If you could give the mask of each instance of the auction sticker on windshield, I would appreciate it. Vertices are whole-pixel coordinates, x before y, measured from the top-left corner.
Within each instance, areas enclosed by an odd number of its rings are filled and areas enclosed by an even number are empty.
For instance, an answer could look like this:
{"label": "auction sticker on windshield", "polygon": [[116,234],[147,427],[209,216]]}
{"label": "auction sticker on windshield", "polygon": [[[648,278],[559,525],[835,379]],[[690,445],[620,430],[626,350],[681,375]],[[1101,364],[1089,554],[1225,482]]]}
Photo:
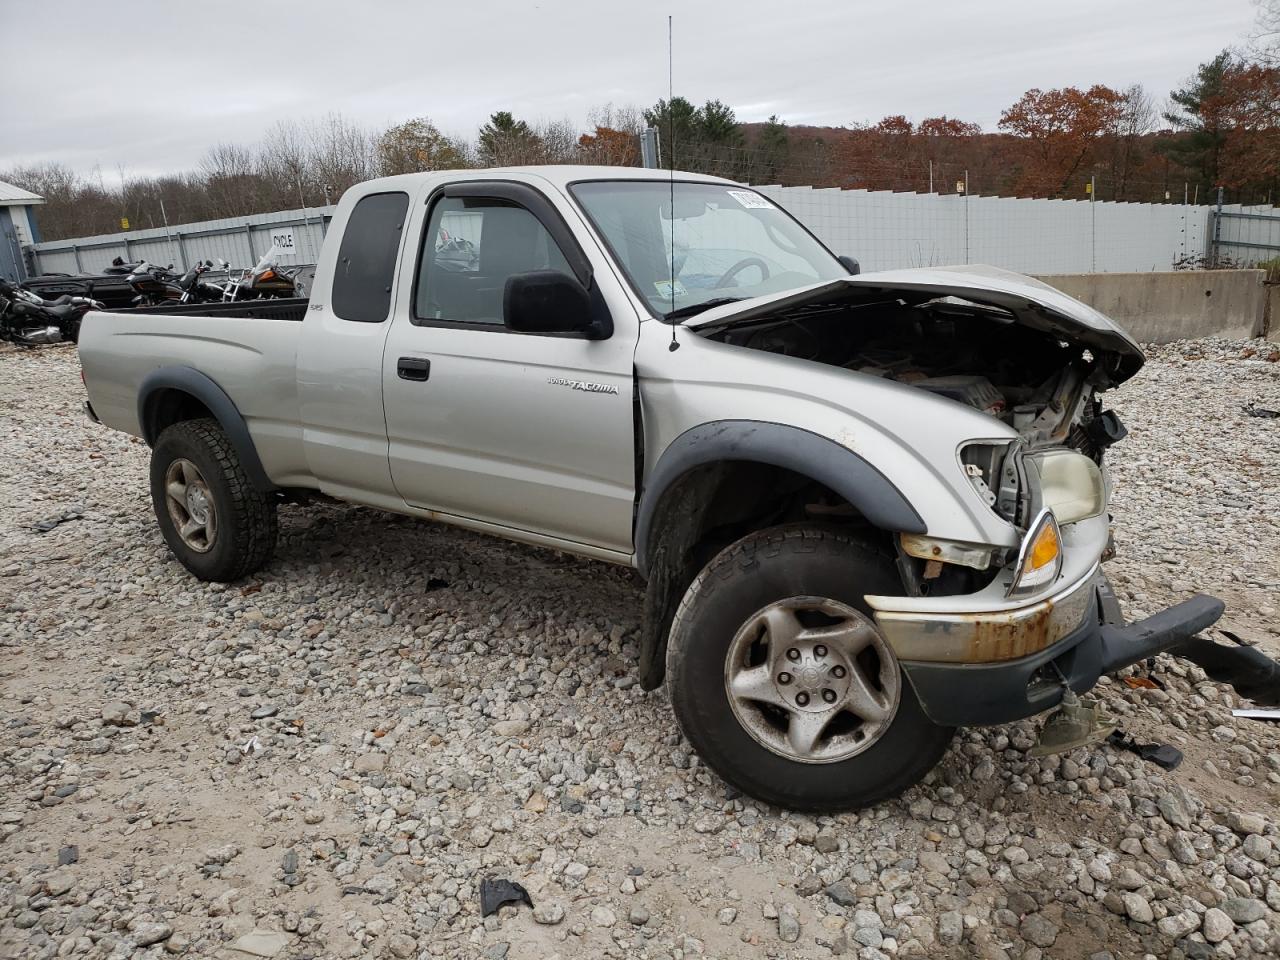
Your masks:
{"label": "auction sticker on windshield", "polygon": [[677,279],[676,281],[667,280],[655,281],[654,285],[661,297],[669,298],[674,297],[682,297],[687,295],[687,290],[681,281]]}
{"label": "auction sticker on windshield", "polygon": [[736,200],[741,205],[746,208],[772,208],[773,204],[761,195],[748,191],[729,190],[725,191]]}

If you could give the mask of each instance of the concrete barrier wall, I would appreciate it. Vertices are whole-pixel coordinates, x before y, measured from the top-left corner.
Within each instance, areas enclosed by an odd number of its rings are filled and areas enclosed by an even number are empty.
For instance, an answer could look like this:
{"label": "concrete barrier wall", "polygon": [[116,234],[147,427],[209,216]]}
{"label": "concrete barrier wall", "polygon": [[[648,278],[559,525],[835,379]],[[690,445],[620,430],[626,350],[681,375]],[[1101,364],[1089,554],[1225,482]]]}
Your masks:
{"label": "concrete barrier wall", "polygon": [[1070,274],[1042,275],[1040,280],[1078,299],[1117,321],[1140,343],[1158,343],[1207,336],[1241,339],[1262,335],[1266,329],[1268,299],[1275,288],[1264,284],[1265,270],[1224,270],[1164,272]]}

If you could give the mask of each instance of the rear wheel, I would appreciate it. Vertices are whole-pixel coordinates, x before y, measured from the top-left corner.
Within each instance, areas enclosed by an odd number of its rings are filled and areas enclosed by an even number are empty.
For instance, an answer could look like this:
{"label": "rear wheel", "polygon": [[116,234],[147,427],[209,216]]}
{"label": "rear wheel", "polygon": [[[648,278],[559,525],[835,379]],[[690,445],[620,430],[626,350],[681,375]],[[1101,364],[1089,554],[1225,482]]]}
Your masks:
{"label": "rear wheel", "polygon": [[749,536],[725,549],[705,567],[687,591],[673,623],[666,660],[672,701],[679,724],[701,757],[724,779],[753,797],[784,807],[812,810],[853,809],[896,795],[921,779],[939,761],[955,731],[929,722],[863,598],[865,594],[891,593],[900,588],[892,564],[844,532],[809,526],[772,528]]}
{"label": "rear wheel", "polygon": [[232,445],[217,422],[210,418],[173,423],[160,434],[152,453],[150,475],[153,504],[162,535],[173,554],[191,573],[202,580],[231,582],[257,570],[271,558],[277,538],[276,505],[269,495],[258,490],[247,476]]}

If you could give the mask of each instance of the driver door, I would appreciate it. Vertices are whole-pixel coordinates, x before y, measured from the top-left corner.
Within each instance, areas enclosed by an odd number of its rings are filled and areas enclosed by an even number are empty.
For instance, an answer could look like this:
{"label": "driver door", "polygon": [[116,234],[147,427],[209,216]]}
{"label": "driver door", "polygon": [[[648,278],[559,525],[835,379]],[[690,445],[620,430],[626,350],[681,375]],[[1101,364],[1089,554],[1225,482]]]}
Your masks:
{"label": "driver door", "polygon": [[[634,499],[633,359],[639,320],[600,250],[585,251],[567,227],[563,212],[549,196],[522,183],[483,180],[468,184],[451,184],[431,196],[418,238],[417,270],[403,272],[396,318],[384,352],[383,381],[391,474],[398,492],[409,505],[514,533],[629,557]],[[598,286],[614,322],[610,338],[590,341],[576,334],[540,335],[510,331],[503,323],[503,293],[509,276],[547,268],[583,276]]]}

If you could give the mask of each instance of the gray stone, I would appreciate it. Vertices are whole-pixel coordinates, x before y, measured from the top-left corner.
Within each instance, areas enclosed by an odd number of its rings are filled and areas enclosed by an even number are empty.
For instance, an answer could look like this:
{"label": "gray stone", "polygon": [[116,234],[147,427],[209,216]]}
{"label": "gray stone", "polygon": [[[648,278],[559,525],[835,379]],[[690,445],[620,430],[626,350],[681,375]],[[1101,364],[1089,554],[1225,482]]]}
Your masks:
{"label": "gray stone", "polygon": [[105,704],[101,714],[101,719],[105,725],[121,727],[129,727],[137,725],[138,719],[131,705],[120,700],[116,700]]}
{"label": "gray stone", "polygon": [[1056,941],[1059,934],[1059,928],[1040,913],[1031,913],[1023,918],[1019,926],[1019,934],[1026,940],[1039,947],[1045,948],[1052,947]]}
{"label": "gray stone", "polygon": [[392,955],[403,960],[412,956],[417,952],[418,946],[417,941],[412,937],[402,933],[395,933],[387,941],[388,948]]}
{"label": "gray stone", "polygon": [[357,757],[354,763],[354,768],[357,773],[367,774],[380,772],[385,769],[388,759],[386,754],[374,751],[362,754]]}
{"label": "gray stone", "polygon": [[796,909],[788,903],[778,909],[777,921],[779,938],[785,943],[795,943],[800,937],[801,927]]}
{"label": "gray stone", "polygon": [[857,895],[846,881],[840,880],[827,886],[824,892],[829,899],[842,906],[851,906],[857,902]]}
{"label": "gray stone", "polygon": [[173,933],[172,927],[168,923],[140,922],[130,925],[130,938],[139,946],[147,946],[167,940]]}
{"label": "gray stone", "polygon": [[649,910],[642,905],[636,905],[630,908],[628,919],[630,923],[636,926],[642,926],[649,922],[650,916]]}
{"label": "gray stone", "polygon": [[1227,815],[1227,825],[1235,832],[1241,834],[1262,834],[1266,831],[1267,820],[1263,815],[1256,813],[1233,811]]}
{"label": "gray stone", "polygon": [[555,901],[541,901],[532,909],[532,915],[535,922],[544,925],[556,925],[564,920],[566,913],[564,906],[560,903]]}
{"label": "gray stone", "polygon": [[964,936],[963,916],[957,911],[946,911],[938,917],[938,940],[945,945],[956,945],[960,943]]}
{"label": "gray stone", "polygon": [[1162,935],[1175,940],[1180,939],[1199,928],[1200,924],[1200,917],[1192,911],[1184,911],[1179,913],[1171,914],[1157,921],[1156,925],[1158,930]]}
{"label": "gray stone", "polygon": [[518,736],[527,732],[530,726],[527,720],[504,720],[493,723],[492,730],[497,736],[506,737]]}
{"label": "gray stone", "polygon": [[1211,943],[1217,943],[1227,938],[1234,929],[1234,923],[1226,913],[1215,907],[1206,911],[1203,918],[1202,931],[1206,940]]}
{"label": "gray stone", "polygon": [[1265,918],[1267,911],[1266,905],[1258,899],[1239,897],[1232,897],[1222,903],[1220,909],[1235,923],[1239,925],[1247,924]]}
{"label": "gray stone", "polygon": [[1162,793],[1157,797],[1156,806],[1164,820],[1176,828],[1185,829],[1191,826],[1194,821],[1194,802],[1180,787],[1176,786]]}
{"label": "gray stone", "polygon": [[1151,923],[1154,918],[1152,907],[1146,898],[1135,892],[1127,892],[1122,895],[1125,912],[1130,919],[1140,923]]}

